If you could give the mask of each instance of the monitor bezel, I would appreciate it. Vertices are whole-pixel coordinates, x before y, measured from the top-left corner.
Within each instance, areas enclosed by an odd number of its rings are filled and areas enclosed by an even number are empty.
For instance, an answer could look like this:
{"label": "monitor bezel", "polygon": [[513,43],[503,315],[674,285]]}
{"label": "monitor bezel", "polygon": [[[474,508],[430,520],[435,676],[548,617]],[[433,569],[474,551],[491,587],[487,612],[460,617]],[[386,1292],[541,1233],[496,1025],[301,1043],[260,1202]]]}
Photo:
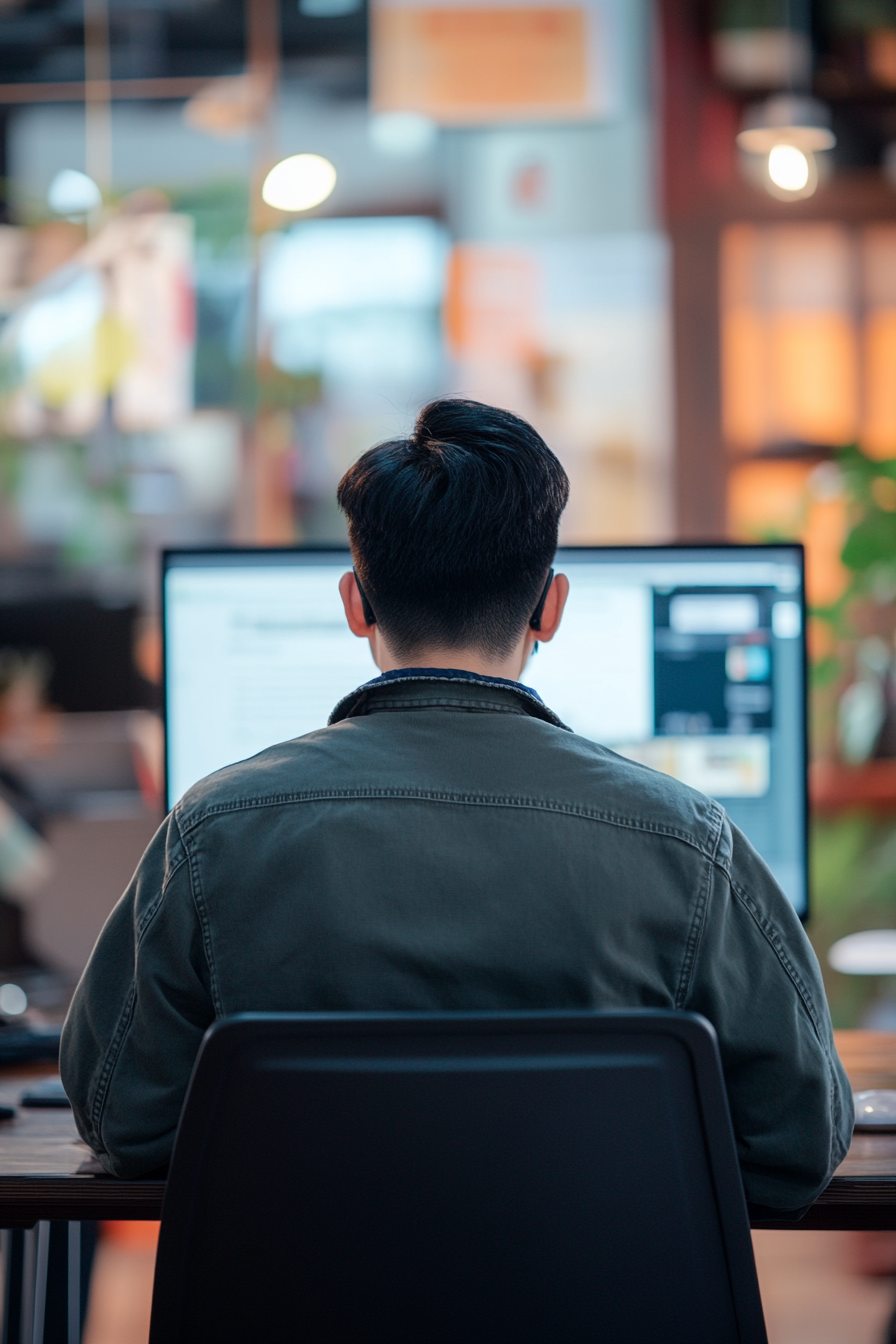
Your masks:
{"label": "monitor bezel", "polygon": [[[635,553],[650,555],[681,552],[792,552],[797,560],[800,573],[801,630],[800,635],[802,705],[804,849],[804,909],[795,911],[803,924],[809,921],[811,910],[810,851],[809,730],[806,584],[805,579],[805,546],[798,541],[752,543],[732,541],[678,541],[666,543],[607,545],[560,545],[557,549],[558,558],[568,553],[630,556]],[[186,560],[187,565],[201,566],[203,559],[227,562],[256,557],[259,564],[279,556],[287,563],[320,556],[322,561],[341,555],[346,557],[347,567],[351,568],[351,552],[347,543],[312,543],[289,546],[261,544],[171,547],[162,550],[160,560],[162,672],[163,756],[163,791],[166,814],[172,809],[169,788],[168,736],[167,573]]]}

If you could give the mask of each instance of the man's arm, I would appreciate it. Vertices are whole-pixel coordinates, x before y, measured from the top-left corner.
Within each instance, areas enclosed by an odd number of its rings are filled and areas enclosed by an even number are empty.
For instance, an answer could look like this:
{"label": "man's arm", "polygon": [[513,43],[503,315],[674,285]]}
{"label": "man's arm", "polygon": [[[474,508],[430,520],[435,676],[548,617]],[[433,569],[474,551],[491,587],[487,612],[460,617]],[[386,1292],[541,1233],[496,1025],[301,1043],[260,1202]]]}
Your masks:
{"label": "man's arm", "polygon": [[215,1016],[203,931],[192,894],[188,859],[173,814],[167,818],[149,846],[130,885],[108,919],[76,991],[63,1031],[60,1058],[62,1080],[72,1105],[79,1132],[112,1175],[134,1177],[165,1164],[169,1158],[188,1080],[203,1035]]}
{"label": "man's arm", "polygon": [[830,1017],[817,959],[793,908],[748,840],[732,824],[730,882],[720,868],[715,868],[685,1007],[709,1018],[717,1032],[741,1169],[748,1199],[758,1204],[794,1209],[810,1203],[824,1188],[849,1147],[854,1118],[850,1086],[834,1045]]}

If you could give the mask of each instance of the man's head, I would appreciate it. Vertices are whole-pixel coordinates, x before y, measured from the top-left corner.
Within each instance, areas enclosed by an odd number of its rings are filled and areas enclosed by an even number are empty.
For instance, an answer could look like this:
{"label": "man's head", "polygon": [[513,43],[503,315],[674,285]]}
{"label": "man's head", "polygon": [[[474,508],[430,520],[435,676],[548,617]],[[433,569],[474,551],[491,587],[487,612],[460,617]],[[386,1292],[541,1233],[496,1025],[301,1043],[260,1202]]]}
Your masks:
{"label": "man's head", "polygon": [[556,548],[559,519],[568,497],[570,483],[560,463],[531,425],[507,411],[468,400],[442,398],[422,409],[410,438],[389,441],[371,449],[343,476],[336,497],[349,522],[349,536],[358,579],[390,650],[405,661],[421,650],[474,649],[490,660],[504,658],[518,642],[542,594]]}

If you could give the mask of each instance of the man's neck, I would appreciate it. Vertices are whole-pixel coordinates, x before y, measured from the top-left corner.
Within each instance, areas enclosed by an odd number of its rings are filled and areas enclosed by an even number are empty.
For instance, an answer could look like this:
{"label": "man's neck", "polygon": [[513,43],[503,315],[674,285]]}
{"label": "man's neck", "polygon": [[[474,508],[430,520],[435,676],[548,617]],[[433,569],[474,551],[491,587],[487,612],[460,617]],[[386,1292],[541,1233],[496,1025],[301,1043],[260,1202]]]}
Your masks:
{"label": "man's neck", "polygon": [[374,659],[381,672],[385,672],[417,668],[434,668],[472,672],[482,676],[518,682],[530,655],[533,641],[524,635],[509,656],[502,658],[490,657],[475,649],[420,649],[403,658],[395,657],[380,636],[374,651]]}

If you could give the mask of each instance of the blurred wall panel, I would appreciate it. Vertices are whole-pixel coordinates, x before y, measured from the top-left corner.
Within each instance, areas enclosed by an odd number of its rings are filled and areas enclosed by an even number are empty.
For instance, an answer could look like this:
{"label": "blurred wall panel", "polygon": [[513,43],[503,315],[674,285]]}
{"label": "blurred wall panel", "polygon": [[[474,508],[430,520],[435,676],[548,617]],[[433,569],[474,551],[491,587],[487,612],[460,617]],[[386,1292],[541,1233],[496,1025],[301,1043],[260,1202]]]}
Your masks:
{"label": "blurred wall panel", "polygon": [[439,6],[429,4],[381,3],[374,5],[373,34],[373,96],[376,109],[422,112],[448,123],[501,119],[534,119],[584,116],[593,110],[590,97],[588,13],[585,5]]}
{"label": "blurred wall panel", "polygon": [[660,37],[661,165],[664,214],[672,245],[671,283],[673,323],[675,435],[675,506],[678,534],[682,539],[713,540],[725,535],[725,494],[727,469],[721,433],[718,244],[720,227],[718,197],[728,186],[734,170],[734,145],[727,105],[709,78],[704,22],[706,7],[697,0],[659,0],[656,9]]}
{"label": "blurred wall panel", "polygon": [[648,108],[634,100],[617,119],[575,126],[494,127],[476,131],[458,130],[452,133],[449,160],[449,217],[455,236],[464,241],[511,241],[647,229],[657,225],[654,173],[654,130]]}
{"label": "blurred wall panel", "polygon": [[451,258],[446,313],[457,392],[510,407],[532,421],[556,450],[571,477],[571,499],[562,523],[562,539],[570,543],[648,541],[671,534],[671,382],[668,307],[668,250],[664,239],[653,232],[507,245],[458,244]]}
{"label": "blurred wall panel", "polygon": [[374,110],[424,113],[445,125],[480,125],[503,121],[586,120],[616,111],[620,0],[517,0],[513,3],[447,3],[443,0],[373,0],[371,30],[371,93]]}
{"label": "blurred wall panel", "polygon": [[159,823],[153,814],[141,817],[114,819],[59,818],[50,823],[48,837],[55,862],[54,875],[28,905],[28,933],[35,952],[75,980],[82,972],[102,926],[130,880],[142,854]]}
{"label": "blurred wall panel", "polygon": [[616,32],[615,115],[579,125],[501,126],[452,131],[449,157],[449,220],[455,237],[444,313],[454,392],[507,406],[531,420],[556,450],[571,478],[571,499],[563,523],[563,539],[572,542],[656,540],[673,534],[671,353],[668,244],[657,223],[656,136],[651,86],[652,6],[640,0],[613,8]]}
{"label": "blurred wall panel", "polygon": [[672,233],[672,322],[674,361],[675,449],[676,478],[675,503],[678,536],[684,540],[718,540],[726,535],[725,495],[727,471],[721,426],[719,309],[718,300],[718,231],[713,222]]}

